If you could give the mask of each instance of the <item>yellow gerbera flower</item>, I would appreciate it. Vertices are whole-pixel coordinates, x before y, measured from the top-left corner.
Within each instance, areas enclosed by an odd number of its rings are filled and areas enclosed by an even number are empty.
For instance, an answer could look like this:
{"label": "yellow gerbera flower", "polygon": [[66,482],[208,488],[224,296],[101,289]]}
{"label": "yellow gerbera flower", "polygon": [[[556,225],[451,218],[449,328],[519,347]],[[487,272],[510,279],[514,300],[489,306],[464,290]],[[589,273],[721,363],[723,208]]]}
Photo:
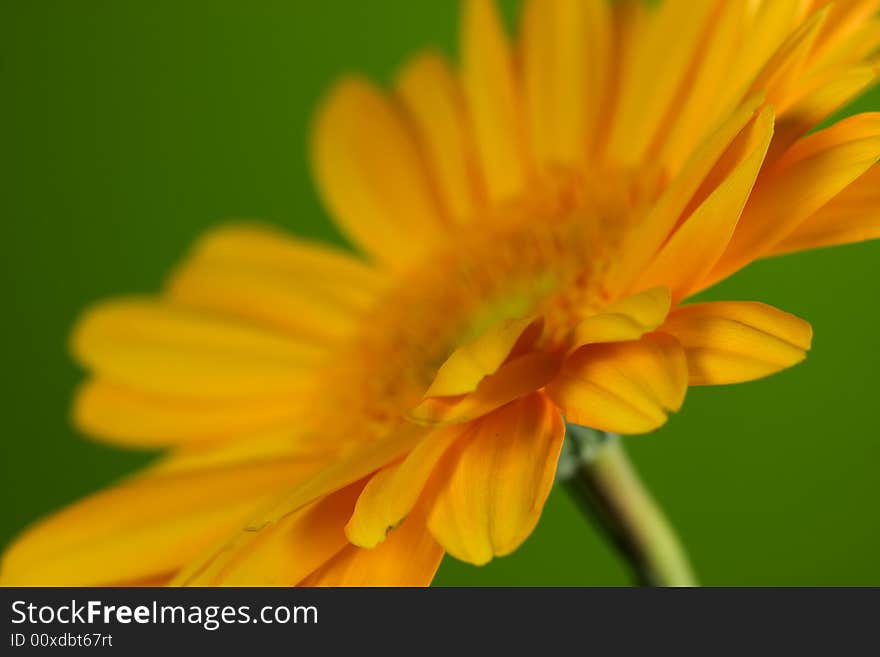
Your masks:
{"label": "yellow gerbera flower", "polygon": [[757,302],[681,303],[759,257],[880,236],[880,114],[860,114],[810,134],[819,122],[875,81],[880,33],[876,0],[793,0],[622,2],[595,0],[527,0],[517,39],[511,43],[490,0],[470,0],[464,4],[459,73],[434,51],[412,58],[387,93],[358,77],[340,81],[321,107],[314,131],[313,158],[318,187],[340,227],[364,252],[364,260],[254,226],[225,227],[203,238],[157,299],[119,299],[89,310],[75,330],[72,350],[92,375],[76,395],[75,422],[87,432],[121,445],[168,447],[167,456],[149,469],[26,530],[3,556],[2,583],[57,584],[164,583],[231,584],[429,584],[444,552],[477,565],[515,550],[534,528],[552,484],[567,422],[624,434],[651,432],[681,407],[688,385],[727,384],[763,377],[803,360],[812,332],[802,319]]}

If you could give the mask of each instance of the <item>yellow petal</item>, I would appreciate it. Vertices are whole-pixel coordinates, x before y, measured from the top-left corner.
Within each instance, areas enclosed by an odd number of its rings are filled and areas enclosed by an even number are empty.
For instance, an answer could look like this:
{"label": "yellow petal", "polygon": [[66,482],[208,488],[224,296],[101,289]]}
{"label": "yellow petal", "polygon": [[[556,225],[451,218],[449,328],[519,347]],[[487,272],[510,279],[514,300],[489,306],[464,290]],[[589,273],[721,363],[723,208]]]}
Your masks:
{"label": "yellow petal", "polygon": [[665,241],[688,207],[695,207],[708,195],[702,192],[705,187],[711,192],[715,177],[713,173],[722,157],[753,118],[762,101],[762,96],[758,95],[749,98],[708,137],[693,154],[679,174],[673,179],[636,230],[629,231],[625,236],[620,258],[609,275],[606,285],[612,293],[622,293],[631,289],[635,281],[642,273],[646,265]]}
{"label": "yellow petal", "polygon": [[669,115],[667,124],[658,136],[660,142],[657,160],[663,163],[667,171],[676,174],[701,142],[718,124],[724,110],[720,102],[720,94],[727,89],[730,69],[743,54],[742,42],[747,32],[748,3],[743,2],[723,2],[719,9],[719,17],[710,21],[702,51],[694,60],[695,71]]}
{"label": "yellow petal", "polygon": [[[239,571],[259,569],[259,547],[263,541],[263,535],[278,536],[278,527],[290,527],[295,521],[290,519],[310,504],[357,482],[378,469],[400,458],[414,448],[426,433],[422,428],[407,424],[403,424],[384,438],[371,443],[351,453],[337,458],[327,467],[319,471],[312,477],[292,482],[288,488],[252,514],[242,530],[220,541],[206,550],[177,575],[174,582],[179,585],[211,585],[233,562]],[[339,532],[345,541],[343,528],[351,514],[355,498],[339,524]],[[356,494],[362,489],[362,484],[358,484]]]}
{"label": "yellow petal", "polygon": [[654,9],[646,28],[635,45],[631,61],[623,72],[619,99],[610,130],[606,156],[611,162],[621,166],[635,166],[643,160],[691,66],[715,4],[709,1],[695,2],[688,0],[667,0]]}
{"label": "yellow petal", "polygon": [[607,63],[610,46],[610,13],[606,0],[530,0],[523,6],[522,49],[524,91],[529,131],[536,158],[547,168],[584,165],[605,93]]}
{"label": "yellow petal", "polygon": [[542,394],[534,394],[502,408],[478,422],[467,439],[460,442],[450,453],[448,478],[440,489],[429,514],[428,527],[442,547],[456,558],[476,564],[484,564],[494,557],[511,553],[525,540],[535,527],[551,487],[564,435],[564,425],[557,411]]}
{"label": "yellow petal", "polygon": [[880,165],[875,165],[828,203],[798,226],[790,235],[772,249],[772,254],[779,254],[826,246],[850,243],[880,238]]}
{"label": "yellow petal", "polygon": [[861,65],[846,70],[808,91],[777,120],[776,130],[767,161],[772,162],[795,142],[828,116],[871,86],[877,80],[878,72],[875,66]]}
{"label": "yellow petal", "polygon": [[597,429],[627,434],[645,433],[664,425],[669,411],[677,411],[682,404],[687,387],[687,367],[683,350],[676,340],[661,334],[651,334],[637,341],[589,345],[580,349],[567,359],[559,375],[547,388],[548,394],[562,410],[568,421]]}
{"label": "yellow petal", "polygon": [[496,323],[483,332],[477,339],[456,349],[439,369],[435,378],[425,394],[425,397],[458,395],[474,391],[482,379],[496,371],[518,345],[525,348],[535,343],[541,335],[543,325],[541,321],[529,318],[503,320]]}
{"label": "yellow petal", "polygon": [[118,444],[141,447],[152,447],[202,443],[284,427],[294,430],[304,414],[303,403],[299,397],[247,400],[221,400],[188,399],[150,394],[106,381],[93,379],[82,385],[76,393],[73,409],[74,424],[86,433]]}
{"label": "yellow petal", "polygon": [[480,217],[485,200],[485,190],[477,165],[474,138],[467,117],[463,92],[459,81],[454,75],[442,55],[432,52],[428,52],[412,59],[397,77],[396,90],[416,125],[446,215],[459,224],[471,223]]}
{"label": "yellow petal", "polygon": [[524,121],[521,115],[521,103],[508,40],[493,0],[464,0],[461,33],[462,76],[464,89],[474,127],[478,157],[490,200],[494,203],[509,201],[520,196],[525,189],[529,174],[524,137]]}
{"label": "yellow petal", "polygon": [[319,586],[424,587],[430,584],[443,557],[443,550],[426,529],[423,518],[410,517],[388,534],[388,538],[379,546],[369,550],[349,545],[323,566],[301,582],[299,586]]}
{"label": "yellow petal", "polygon": [[221,316],[190,310],[151,300],[134,298],[106,302],[94,307],[81,318],[73,333],[72,350],[78,360],[103,378],[133,388],[160,395],[182,395],[196,398],[243,397],[260,395],[279,396],[302,390],[304,381],[323,355],[315,346],[275,332]]}
{"label": "yellow petal", "polygon": [[570,342],[572,349],[588,344],[604,342],[635,340],[658,327],[666,319],[671,303],[670,290],[664,286],[659,286],[623,298],[608,306],[599,313],[580,321],[574,328]]}
{"label": "yellow petal", "polygon": [[346,534],[352,543],[363,548],[373,548],[384,540],[389,530],[397,526],[414,507],[437,463],[455,441],[460,438],[466,429],[460,425],[434,431],[427,436],[400,462],[387,466],[372,477],[359,497],[353,514],[346,526]]}
{"label": "yellow petal", "polygon": [[248,549],[229,553],[224,560],[212,563],[210,568],[201,571],[197,584],[217,586],[294,586],[325,563],[348,544],[342,528],[363,485],[359,483],[347,487],[302,508],[261,532],[248,545]]}
{"label": "yellow petal", "polygon": [[766,90],[768,101],[774,104],[777,111],[782,112],[789,106],[796,95],[790,87],[797,86],[802,76],[805,64],[825,21],[828,17],[830,6],[825,6],[815,12],[794,30],[773,54],[764,66],[751,86],[752,90]]}
{"label": "yellow petal", "polygon": [[740,159],[729,173],[707,198],[682,224],[663,247],[639,280],[637,286],[645,287],[662,284],[669,287],[675,300],[679,300],[694,290],[721,256],[731,238],[743,208],[751,192],[769,145],[773,132],[773,114],[771,108],[765,107],[752,124],[732,147]]}
{"label": "yellow petal", "polygon": [[513,359],[501,366],[498,371],[482,380],[474,392],[463,395],[444,397],[427,397],[415,408],[409,412],[408,417],[413,422],[430,425],[438,424],[462,423],[481,417],[505,404],[539,389],[552,379],[560,365],[558,355],[537,351]]}
{"label": "yellow petal", "polygon": [[792,232],[799,224],[832,199],[880,159],[880,113],[856,115],[800,140],[768,170],[764,172],[756,185],[726,252],[704,282],[704,286],[720,280],[753,260],[770,252],[774,246]]}
{"label": "yellow petal", "polygon": [[312,473],[318,465],[313,461],[286,458],[239,463],[235,465],[173,472],[149,471],[82,500],[38,523],[23,533],[4,554],[0,578],[3,585],[104,585],[173,573],[195,556],[225,535],[241,527],[260,505],[279,491]]}
{"label": "yellow petal", "polygon": [[403,265],[416,259],[442,230],[442,221],[422,156],[411,132],[403,120],[399,108],[368,82],[359,78],[350,78],[338,83],[320,109],[313,132],[312,157],[314,173],[319,190],[330,211],[342,230],[369,254],[383,263]]}
{"label": "yellow petal", "polygon": [[198,243],[192,254],[171,278],[165,294],[173,303],[204,310],[214,311],[274,328],[317,343],[323,343],[348,335],[359,316],[378,295],[379,277],[369,267],[340,251],[287,238],[278,231],[245,226],[230,226],[212,232]]}
{"label": "yellow petal", "polygon": [[809,324],[793,315],[758,302],[709,302],[684,306],[672,312],[661,330],[674,336],[682,345],[687,353],[690,385],[710,385],[743,382],[763,377],[794,365],[804,359],[811,343],[812,331]]}

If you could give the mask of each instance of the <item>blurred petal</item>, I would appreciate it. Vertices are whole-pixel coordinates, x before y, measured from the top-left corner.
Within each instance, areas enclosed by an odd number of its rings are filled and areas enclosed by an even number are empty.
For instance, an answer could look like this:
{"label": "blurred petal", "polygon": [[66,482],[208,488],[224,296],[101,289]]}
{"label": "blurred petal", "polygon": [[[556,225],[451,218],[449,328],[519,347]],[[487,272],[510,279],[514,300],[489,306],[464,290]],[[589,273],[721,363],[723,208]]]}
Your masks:
{"label": "blurred petal", "polygon": [[493,0],[464,0],[461,34],[462,78],[465,93],[474,127],[478,156],[490,200],[494,203],[509,201],[520,196],[525,189],[529,175],[524,138],[524,120],[520,113],[521,104],[508,40]]}
{"label": "blurred petal", "polygon": [[687,367],[683,350],[676,340],[661,334],[650,334],[637,341],[589,345],[578,350],[567,359],[559,375],[547,388],[548,394],[564,413],[567,421],[601,430],[627,434],[644,433],[656,429],[666,422],[668,411],[677,411],[682,404],[687,387]]}
{"label": "blurred petal", "polygon": [[107,380],[159,395],[183,395],[197,398],[244,397],[259,395],[278,396],[299,392],[323,354],[319,348],[286,335],[228,318],[145,299],[132,298],[102,303],[87,311],[75,328],[72,339],[72,350],[79,361]]}
{"label": "blurred petal", "polygon": [[398,108],[368,82],[359,78],[349,78],[337,84],[319,111],[313,133],[312,162],[317,185],[324,200],[341,229],[357,244],[380,262],[401,266],[416,259],[441,231],[442,221],[422,155]]}
{"label": "blurred petal", "polygon": [[217,400],[191,399],[150,394],[103,380],[93,379],[83,384],[76,393],[73,409],[74,424],[85,432],[122,445],[141,447],[153,447],[200,443],[282,427],[294,429],[305,411],[298,397],[269,399]]}
{"label": "blurred petal", "polygon": [[449,478],[442,484],[429,514],[428,527],[442,547],[456,558],[475,564],[484,564],[494,557],[511,553],[527,538],[536,525],[551,487],[564,435],[564,425],[557,411],[543,395],[534,394],[510,404],[481,420],[466,439],[457,444],[448,456]]}
{"label": "blurred petal", "polygon": [[605,63],[609,55],[610,41],[610,13],[606,0],[530,0],[524,4],[521,35],[525,103],[527,110],[529,132],[537,159],[548,169],[558,165],[579,167],[584,165],[605,90]]}
{"label": "blurred petal", "polygon": [[467,224],[479,218],[485,193],[478,169],[473,135],[467,119],[463,91],[458,80],[452,72],[442,55],[428,52],[414,58],[406,65],[397,78],[396,91],[412,117],[417,128],[446,214],[459,224]]}
{"label": "blurred petal", "polygon": [[3,558],[1,579],[3,585],[64,585],[95,586],[171,574],[220,538],[241,527],[260,505],[273,495],[314,472],[319,464],[314,461],[287,458],[236,463],[231,466],[200,468],[174,472],[148,471],[73,504],[26,530],[8,549]]}
{"label": "blurred petal", "polygon": [[[211,585],[223,580],[232,563],[238,572],[259,572],[261,555],[262,544],[284,541],[284,531],[299,525],[295,517],[311,504],[347,487],[356,489],[349,506],[342,505],[339,518],[334,516],[333,523],[338,522],[338,537],[333,529],[333,540],[341,536],[342,541],[337,550],[347,543],[343,528],[353,512],[355,499],[363,487],[362,479],[382,467],[400,458],[414,448],[426,433],[424,429],[410,425],[401,425],[386,436],[346,455],[338,457],[328,466],[307,479],[293,480],[289,486],[263,507],[252,514],[242,529],[206,550],[176,576],[175,585]],[[299,573],[300,580],[308,573]]]}
{"label": "blurred petal", "polygon": [[661,330],[674,336],[686,350],[690,385],[711,385],[743,382],[763,377],[794,365],[804,359],[811,343],[812,331],[808,323],[790,314],[759,302],[709,302],[684,306],[673,311]]}
{"label": "blurred petal", "polygon": [[225,227],[213,231],[201,239],[185,262],[169,280],[166,295],[172,302],[203,310],[214,311],[281,330],[303,339],[321,343],[347,335],[362,312],[378,296],[382,280],[374,270],[341,251],[287,237],[277,230],[242,225]]}

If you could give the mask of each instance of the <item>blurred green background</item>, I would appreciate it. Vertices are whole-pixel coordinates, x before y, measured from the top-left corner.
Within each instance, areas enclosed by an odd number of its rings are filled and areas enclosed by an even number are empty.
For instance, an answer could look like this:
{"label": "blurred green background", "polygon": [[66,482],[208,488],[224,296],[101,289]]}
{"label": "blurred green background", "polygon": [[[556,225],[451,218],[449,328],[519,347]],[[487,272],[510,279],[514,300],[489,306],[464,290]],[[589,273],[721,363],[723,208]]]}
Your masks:
{"label": "blurred green background", "polygon": [[[305,159],[308,119],[319,95],[339,73],[356,68],[386,81],[407,54],[429,43],[452,52],[456,31],[456,2],[370,1],[100,0],[8,0],[0,4],[0,128],[2,139],[3,349],[0,545],[39,515],[103,485],[148,460],[148,455],[121,452],[90,442],[70,429],[67,410],[71,391],[81,375],[66,353],[67,333],[78,311],[96,299],[121,293],[154,291],[194,238],[217,221],[232,217],[261,217],[307,236],[339,241],[312,189]],[[880,585],[878,378],[880,370],[879,242],[763,261],[711,291],[710,298],[759,299],[808,318],[815,328],[814,348],[805,364],[766,380],[739,386],[691,390],[683,412],[656,435],[627,439],[631,454],[684,538],[703,582],[712,585]],[[627,583],[626,571],[560,490],[553,493],[538,529],[518,553],[479,569],[446,559],[437,580],[438,585],[615,585]],[[874,92],[857,103],[858,110],[880,109],[880,93]],[[512,18],[516,2],[507,2],[504,10]]]}

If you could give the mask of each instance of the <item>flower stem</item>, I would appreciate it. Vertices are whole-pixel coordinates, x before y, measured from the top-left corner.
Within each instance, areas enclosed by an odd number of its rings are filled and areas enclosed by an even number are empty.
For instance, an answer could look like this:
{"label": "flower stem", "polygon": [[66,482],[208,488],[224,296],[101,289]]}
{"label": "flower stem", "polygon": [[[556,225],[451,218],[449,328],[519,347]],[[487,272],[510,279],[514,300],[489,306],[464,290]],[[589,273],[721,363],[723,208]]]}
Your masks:
{"label": "flower stem", "polygon": [[560,478],[586,515],[615,545],[627,560],[639,586],[696,586],[697,582],[682,545],[667,519],[639,478],[624,450],[618,436],[570,424],[567,427],[567,450],[560,462]]}

